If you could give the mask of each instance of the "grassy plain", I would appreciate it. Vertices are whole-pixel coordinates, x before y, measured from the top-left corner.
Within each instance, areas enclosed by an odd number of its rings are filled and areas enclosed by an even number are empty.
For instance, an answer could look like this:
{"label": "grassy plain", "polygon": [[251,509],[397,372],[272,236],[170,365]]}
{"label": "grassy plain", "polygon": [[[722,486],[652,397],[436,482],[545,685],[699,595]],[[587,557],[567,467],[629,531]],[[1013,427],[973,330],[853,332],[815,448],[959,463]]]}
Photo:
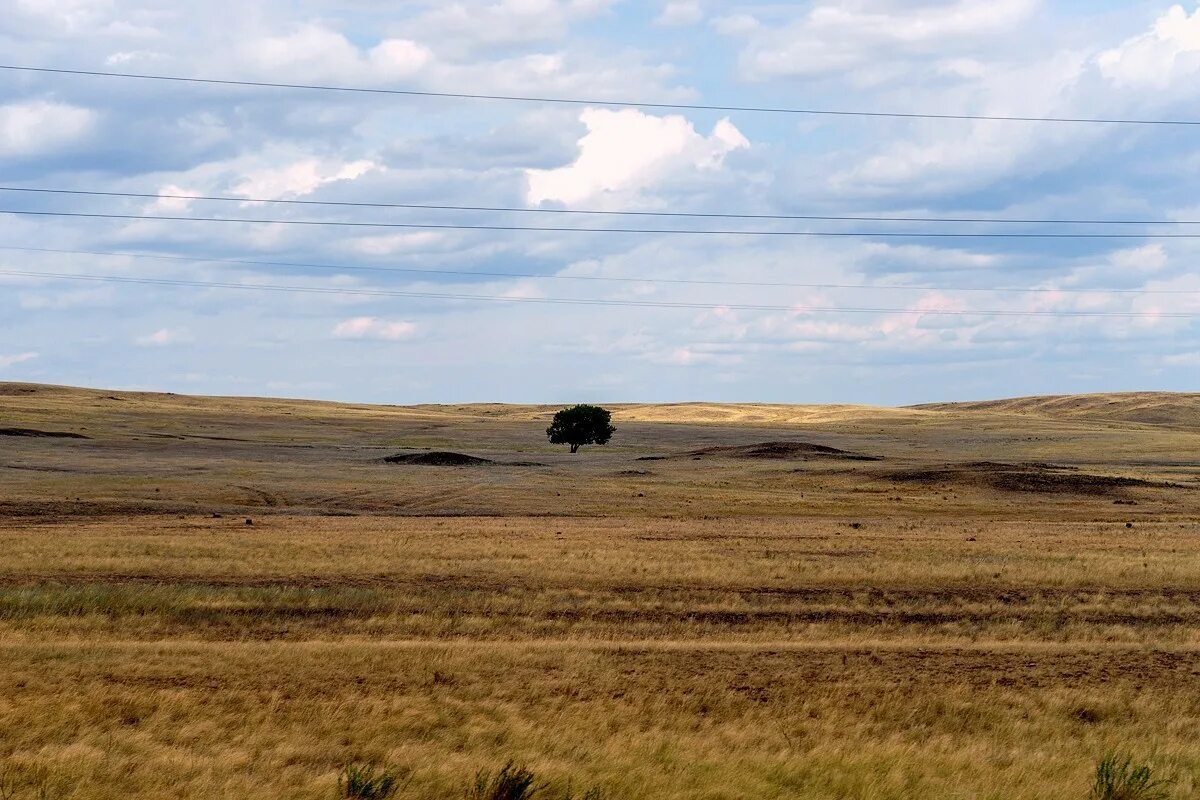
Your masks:
{"label": "grassy plain", "polygon": [[[400,798],[459,798],[478,769],[525,762],[558,791],[598,786],[612,799],[716,798],[1084,798],[1095,762],[1108,751],[1130,752],[1173,779],[1174,798],[1196,797],[1200,776],[1200,396],[1108,395],[900,409],[706,404],[616,406],[614,444],[571,456],[544,443],[548,406],[375,407],[274,400],[201,398],[0,384],[0,428],[20,430],[0,437],[0,783],[15,798],[332,798],[345,763],[395,764],[409,771]],[[383,456],[428,450],[464,452],[496,462],[467,468],[383,464]]]}

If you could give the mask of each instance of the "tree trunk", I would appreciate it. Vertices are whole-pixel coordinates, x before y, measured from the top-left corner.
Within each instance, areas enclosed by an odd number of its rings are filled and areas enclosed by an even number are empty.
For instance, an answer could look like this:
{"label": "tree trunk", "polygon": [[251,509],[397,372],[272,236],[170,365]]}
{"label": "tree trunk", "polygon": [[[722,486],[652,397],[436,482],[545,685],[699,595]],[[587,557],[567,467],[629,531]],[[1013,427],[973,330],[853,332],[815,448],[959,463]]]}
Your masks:
{"label": "tree trunk", "polygon": [[580,445],[578,444],[571,444],[570,447],[570,452],[573,454],[578,452]]}

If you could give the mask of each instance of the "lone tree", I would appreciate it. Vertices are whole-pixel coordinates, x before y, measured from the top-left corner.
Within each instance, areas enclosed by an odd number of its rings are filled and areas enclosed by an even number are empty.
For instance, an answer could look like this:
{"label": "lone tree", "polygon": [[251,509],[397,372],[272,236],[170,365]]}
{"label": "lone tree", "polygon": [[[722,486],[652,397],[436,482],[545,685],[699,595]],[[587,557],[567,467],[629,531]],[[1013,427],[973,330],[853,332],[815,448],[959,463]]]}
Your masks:
{"label": "lone tree", "polygon": [[570,444],[570,453],[576,453],[580,446],[587,444],[605,445],[617,429],[611,424],[611,413],[606,409],[596,406],[581,404],[558,411],[554,416],[552,423],[547,430],[549,441],[554,444]]}

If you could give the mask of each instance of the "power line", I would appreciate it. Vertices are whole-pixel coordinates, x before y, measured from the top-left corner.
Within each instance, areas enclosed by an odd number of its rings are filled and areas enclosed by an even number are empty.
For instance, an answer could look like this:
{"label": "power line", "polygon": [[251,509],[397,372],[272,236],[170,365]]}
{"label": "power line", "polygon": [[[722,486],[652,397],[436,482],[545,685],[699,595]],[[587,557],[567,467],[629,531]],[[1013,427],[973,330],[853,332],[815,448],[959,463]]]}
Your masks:
{"label": "power line", "polygon": [[425,91],[361,87],[173,76],[167,75],[7,65],[0,65],[0,70],[39,73],[245,87],[324,91],[380,95],[596,106],[612,106],[662,109],[848,117],[990,121],[1169,126],[1198,126],[1200,120],[1063,117],[923,113],[758,106],[747,106],[585,99],[537,96]]}
{"label": "power line", "polygon": [[681,302],[623,300],[590,298],[544,298],[366,289],[355,289],[340,287],[304,287],[267,284],[245,284],[118,276],[57,273],[11,270],[0,270],[0,275],[40,278],[180,287],[248,290],[338,295],[518,303],[585,305],[702,310],[719,309],[808,313],[882,313],[910,315],[1036,317],[1161,318],[1200,319],[1200,312],[1139,312],[1064,310],[981,310],[937,309],[927,310],[879,307],[834,307],[745,304],[726,303],[721,304]]}
{"label": "power line", "polygon": [[969,239],[988,238],[1013,239],[1200,239],[1200,233],[1163,234],[1159,233],[1053,233],[1028,232],[1008,233],[981,232],[811,231],[681,229],[675,228],[588,228],[520,225],[374,222],[178,216],[174,215],[144,215],[0,209],[0,213],[21,216],[114,219],[146,221],[172,221],[319,226],[383,229],[460,230],[632,234],[722,235],[737,236],[868,238],[943,238]]}
{"label": "power line", "polygon": [[940,291],[1003,293],[1166,295],[1199,295],[1200,290],[1150,289],[1092,289],[1033,287],[989,287],[933,285],[884,285],[750,281],[613,276],[546,274],[385,266],[369,266],[245,259],[234,259],[111,251],[78,250],[11,246],[0,246],[0,250],[54,254],[133,258],[184,262],[346,271],[518,279],[561,280],[654,284],[820,289]]}
{"label": "power line", "polygon": [[1200,220],[1104,219],[1060,219],[859,215],[765,214],[652,211],[629,211],[432,204],[253,198],[222,195],[201,195],[73,190],[50,188],[0,186],[0,191],[46,194],[149,199],[168,199],[310,206],[331,206],[338,207],[514,213],[558,214],[723,219],[818,221],[852,221],[953,223],[1130,225],[1198,225]]}

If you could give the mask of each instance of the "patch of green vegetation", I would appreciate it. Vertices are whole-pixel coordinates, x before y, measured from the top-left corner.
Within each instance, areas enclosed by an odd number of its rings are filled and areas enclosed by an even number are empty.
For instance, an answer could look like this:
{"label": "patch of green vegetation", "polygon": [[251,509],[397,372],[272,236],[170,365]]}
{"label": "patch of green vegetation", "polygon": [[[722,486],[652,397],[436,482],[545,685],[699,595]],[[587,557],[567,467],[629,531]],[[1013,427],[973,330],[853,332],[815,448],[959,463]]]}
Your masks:
{"label": "patch of green vegetation", "polygon": [[1102,759],[1097,766],[1090,800],[1169,800],[1171,781],[1153,778],[1152,768],[1148,765],[1134,765],[1130,756],[1121,757],[1111,753]]}
{"label": "patch of green vegetation", "polygon": [[348,800],[388,800],[396,795],[402,785],[401,780],[403,770],[396,768],[380,769],[373,765],[350,764],[344,768],[338,779],[338,797]]}

